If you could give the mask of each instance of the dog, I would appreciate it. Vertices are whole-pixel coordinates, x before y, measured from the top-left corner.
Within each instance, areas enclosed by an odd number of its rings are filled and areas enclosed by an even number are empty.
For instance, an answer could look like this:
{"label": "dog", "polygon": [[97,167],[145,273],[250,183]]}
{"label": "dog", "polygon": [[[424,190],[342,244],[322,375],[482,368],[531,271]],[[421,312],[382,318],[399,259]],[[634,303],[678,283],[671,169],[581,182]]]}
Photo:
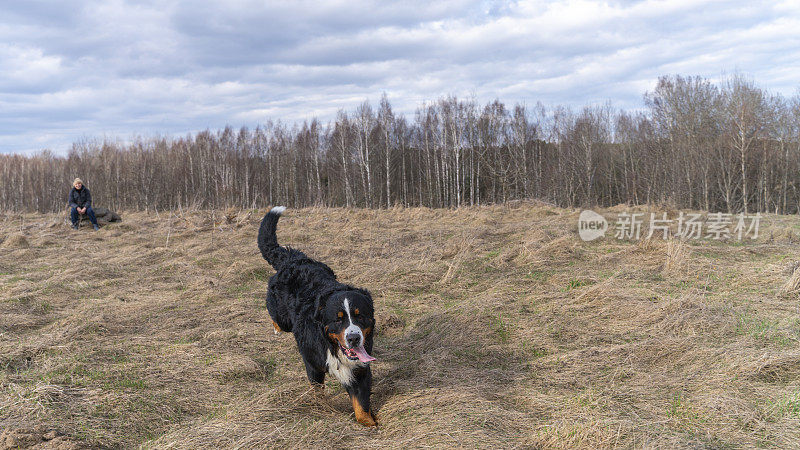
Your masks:
{"label": "dog", "polygon": [[266,305],[273,324],[275,334],[282,331],[293,333],[306,370],[308,379],[315,388],[322,389],[326,373],[335,377],[349,394],[357,421],[365,426],[378,426],[370,407],[372,377],[370,363],[376,359],[369,355],[372,351],[375,325],[373,301],[369,291],[338,282],[335,273],[325,264],[310,258],[302,252],[292,248],[278,246],[276,233],[277,223],[286,207],[273,207],[264,217],[259,228],[257,243],[262,256],[277,272],[269,279]]}

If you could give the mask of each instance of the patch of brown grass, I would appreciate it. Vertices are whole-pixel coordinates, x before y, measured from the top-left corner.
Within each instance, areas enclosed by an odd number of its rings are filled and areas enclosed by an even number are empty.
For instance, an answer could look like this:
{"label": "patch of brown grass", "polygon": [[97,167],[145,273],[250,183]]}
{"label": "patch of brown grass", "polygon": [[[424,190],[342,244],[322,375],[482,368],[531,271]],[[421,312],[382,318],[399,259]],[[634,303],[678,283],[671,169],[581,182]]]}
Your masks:
{"label": "patch of brown grass", "polygon": [[[291,334],[273,335],[264,305],[267,278],[273,273],[260,257],[254,241],[263,211],[194,211],[151,215],[126,211],[125,222],[104,227],[98,232],[69,230],[59,215],[4,216],[0,228],[7,257],[0,259],[0,439],[7,446],[51,444],[159,448],[346,447],[478,447],[547,448],[796,446],[800,439],[800,387],[797,368],[800,316],[790,298],[796,298],[799,270],[781,271],[797,255],[796,238],[784,233],[800,225],[797,217],[765,216],[761,238],[739,244],[702,241],[607,239],[583,243],[575,231],[578,212],[535,202],[516,202],[509,205],[467,208],[452,211],[415,208],[376,210],[316,208],[287,211],[279,226],[279,240],[329,264],[343,281],[369,288],[374,294],[377,317],[373,397],[380,428],[368,430],[355,423],[347,394],[330,380],[323,394],[310,389]],[[27,245],[8,243],[15,236],[23,237]],[[600,213],[625,211],[623,205]]]}

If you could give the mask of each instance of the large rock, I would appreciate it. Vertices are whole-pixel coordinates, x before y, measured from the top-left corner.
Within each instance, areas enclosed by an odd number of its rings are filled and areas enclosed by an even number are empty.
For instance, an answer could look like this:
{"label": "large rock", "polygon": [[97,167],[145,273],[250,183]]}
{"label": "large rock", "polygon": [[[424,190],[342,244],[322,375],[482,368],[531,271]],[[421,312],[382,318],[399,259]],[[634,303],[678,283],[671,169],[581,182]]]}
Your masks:
{"label": "large rock", "polygon": [[115,222],[119,222],[122,220],[120,215],[115,212],[103,207],[99,207],[94,210],[98,221],[102,220],[107,223]]}

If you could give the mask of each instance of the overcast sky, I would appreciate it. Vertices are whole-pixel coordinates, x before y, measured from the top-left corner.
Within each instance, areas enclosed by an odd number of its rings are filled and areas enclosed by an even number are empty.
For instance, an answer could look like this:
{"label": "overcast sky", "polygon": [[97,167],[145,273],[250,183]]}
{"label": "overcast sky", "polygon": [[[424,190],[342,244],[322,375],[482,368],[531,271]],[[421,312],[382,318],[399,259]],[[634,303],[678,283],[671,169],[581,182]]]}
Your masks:
{"label": "overcast sky", "polygon": [[18,1],[0,1],[0,153],[27,153],[46,148],[64,154],[74,140],[88,137],[128,139],[137,135],[180,135],[208,128],[254,126],[269,119],[293,122],[317,117],[327,122],[341,108],[351,110],[366,98],[375,104],[385,91],[395,110],[410,115],[420,103],[450,94],[476,97],[481,103],[497,98],[507,103],[582,105],[610,100],[616,108],[642,108],[642,93],[653,89],[658,76],[668,74],[701,75],[716,81],[725,73],[742,72],[765,89],[793,96],[800,85],[800,1],[713,1],[691,0],[649,1],[359,1],[137,1]]}

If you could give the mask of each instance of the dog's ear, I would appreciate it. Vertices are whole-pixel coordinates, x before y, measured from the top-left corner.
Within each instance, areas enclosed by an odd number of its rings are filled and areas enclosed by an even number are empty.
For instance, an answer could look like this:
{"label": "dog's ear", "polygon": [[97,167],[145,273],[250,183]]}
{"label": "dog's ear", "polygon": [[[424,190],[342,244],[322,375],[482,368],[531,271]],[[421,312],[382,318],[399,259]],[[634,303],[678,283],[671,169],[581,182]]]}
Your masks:
{"label": "dog's ear", "polygon": [[323,323],[324,321],[324,310],[326,305],[327,295],[318,295],[315,300],[314,306],[314,310],[313,319],[318,322]]}

